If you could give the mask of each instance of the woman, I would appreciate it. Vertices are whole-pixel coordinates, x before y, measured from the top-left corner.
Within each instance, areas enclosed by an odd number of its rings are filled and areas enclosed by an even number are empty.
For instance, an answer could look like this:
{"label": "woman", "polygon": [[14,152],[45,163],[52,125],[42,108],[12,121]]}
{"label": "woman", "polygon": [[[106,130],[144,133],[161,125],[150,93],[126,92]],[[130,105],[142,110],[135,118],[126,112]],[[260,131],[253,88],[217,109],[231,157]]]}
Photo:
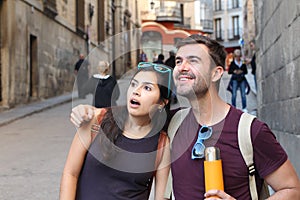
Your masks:
{"label": "woman", "polygon": [[94,94],[93,103],[93,105],[97,108],[99,108],[115,106],[120,93],[119,88],[115,79],[115,78],[109,75],[110,67],[109,63],[106,61],[100,61],[97,67],[97,71],[98,73],[92,75],[92,77],[83,85],[82,90],[84,94],[85,95],[90,94],[88,93]]}
{"label": "woman", "polygon": [[230,79],[230,84],[232,84],[232,104],[235,108],[236,106],[236,105],[237,90],[240,88],[241,97],[242,101],[242,108],[243,112],[248,112],[246,108],[247,107],[246,96],[246,91],[248,82],[247,81],[245,77],[246,74],[248,73],[246,64],[241,60],[241,51],[238,49],[237,48],[234,52],[234,59],[231,63],[229,69],[228,74],[232,74],[231,81]]}
{"label": "woman", "polygon": [[[148,199],[152,180],[155,173],[155,199],[163,199],[164,192],[170,167],[170,157],[168,147],[164,148],[162,159],[155,171],[156,152],[160,133],[167,116],[162,114],[162,110],[169,111],[169,103],[172,73],[171,69],[163,65],[159,65],[150,63],[140,63],[137,72],[131,80],[127,93],[127,105],[124,107],[114,107],[110,108],[103,114],[103,109],[95,109],[96,112],[90,121],[81,125],[81,122],[74,122],[80,126],[75,136],[67,159],[62,177],[60,192],[60,199],[86,199],[90,200],[97,199],[113,200],[120,199],[130,199],[143,200]],[[92,126],[100,115],[104,115],[101,121],[99,134],[94,139],[91,133]],[[169,142],[167,139],[167,146]]]}

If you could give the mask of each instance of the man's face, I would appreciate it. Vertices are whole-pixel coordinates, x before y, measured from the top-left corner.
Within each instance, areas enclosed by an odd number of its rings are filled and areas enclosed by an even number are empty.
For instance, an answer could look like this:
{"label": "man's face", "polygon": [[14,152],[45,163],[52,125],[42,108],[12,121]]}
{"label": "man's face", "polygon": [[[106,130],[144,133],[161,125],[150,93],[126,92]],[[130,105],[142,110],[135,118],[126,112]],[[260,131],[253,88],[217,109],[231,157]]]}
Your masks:
{"label": "man's face", "polygon": [[252,42],[250,42],[250,47],[253,51],[255,48],[255,44]]}
{"label": "man's face", "polygon": [[173,74],[174,81],[176,88],[178,94],[189,98],[196,97],[206,94],[211,83],[210,66],[211,62],[210,61],[210,56],[208,53],[208,48],[203,44],[189,44],[179,48],[177,52],[176,59],[176,65],[174,69]]}

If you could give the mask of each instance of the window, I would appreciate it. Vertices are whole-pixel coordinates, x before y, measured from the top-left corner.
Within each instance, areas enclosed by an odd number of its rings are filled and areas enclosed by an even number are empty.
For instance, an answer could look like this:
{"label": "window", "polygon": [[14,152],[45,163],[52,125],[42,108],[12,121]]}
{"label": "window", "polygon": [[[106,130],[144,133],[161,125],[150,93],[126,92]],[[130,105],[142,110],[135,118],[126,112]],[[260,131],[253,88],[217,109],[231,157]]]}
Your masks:
{"label": "window", "polygon": [[233,38],[235,39],[240,37],[239,28],[239,16],[234,16],[232,17],[233,23],[233,32],[232,30],[233,34]]}
{"label": "window", "polygon": [[103,42],[105,39],[105,37],[106,29],[109,28],[109,23],[107,26],[105,20],[105,16],[104,1],[102,0],[98,0],[98,40],[99,42]]}
{"label": "window", "polygon": [[76,0],[76,30],[79,35],[84,36],[85,32],[85,28],[84,17],[85,13],[84,10],[85,5],[84,4],[84,0]]}
{"label": "window", "polygon": [[222,35],[221,22],[221,18],[217,18],[216,20],[215,18],[215,32],[216,40],[222,40]]}
{"label": "window", "polygon": [[56,4],[56,0],[45,0],[43,1],[44,5],[44,11],[47,16],[53,19],[55,18],[55,17],[58,13],[57,14]]}
{"label": "window", "polygon": [[223,10],[222,9],[222,5],[221,0],[215,0],[214,3],[216,12],[217,11]]}
{"label": "window", "polygon": [[239,6],[239,0],[232,0],[232,8],[238,8]]}

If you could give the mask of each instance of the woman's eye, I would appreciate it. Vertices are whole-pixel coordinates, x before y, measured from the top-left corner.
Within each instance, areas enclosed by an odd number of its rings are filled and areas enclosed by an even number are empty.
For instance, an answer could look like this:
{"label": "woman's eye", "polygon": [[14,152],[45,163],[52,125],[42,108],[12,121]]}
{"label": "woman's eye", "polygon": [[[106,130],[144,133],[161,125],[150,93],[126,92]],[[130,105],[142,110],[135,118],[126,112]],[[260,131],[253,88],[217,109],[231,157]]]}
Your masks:
{"label": "woman's eye", "polygon": [[153,89],[151,87],[147,86],[143,87],[148,91],[151,91]]}
{"label": "woman's eye", "polygon": [[136,85],[136,83],[135,82],[131,82],[130,85],[131,87],[135,87]]}

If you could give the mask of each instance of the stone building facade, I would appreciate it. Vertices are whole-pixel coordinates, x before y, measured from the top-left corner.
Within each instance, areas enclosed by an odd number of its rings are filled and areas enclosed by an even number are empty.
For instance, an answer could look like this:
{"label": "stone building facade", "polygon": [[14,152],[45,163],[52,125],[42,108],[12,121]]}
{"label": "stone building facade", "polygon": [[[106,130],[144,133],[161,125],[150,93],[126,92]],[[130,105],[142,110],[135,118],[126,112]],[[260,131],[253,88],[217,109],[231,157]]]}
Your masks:
{"label": "stone building facade", "polygon": [[244,23],[243,30],[243,34],[242,38],[244,39],[244,47],[243,45],[244,51],[244,55],[249,58],[251,58],[252,57],[254,52],[251,50],[250,45],[249,46],[250,41],[255,40],[256,34],[256,30],[254,12],[254,0],[245,0],[243,3],[243,21],[244,19],[243,25]]}
{"label": "stone building facade", "polygon": [[258,50],[257,57],[258,99],[258,116],[269,125],[276,135],[277,138],[286,150],[299,175],[300,175],[300,162],[299,158],[300,146],[300,109],[300,45],[300,13],[300,4],[298,0],[291,0],[287,1],[283,0],[271,1],[267,1],[255,0],[256,38]]}
{"label": "stone building facade", "polygon": [[[21,104],[39,100],[59,95],[68,92],[72,92],[75,80],[74,72],[74,65],[78,59],[79,54],[83,53],[89,61],[92,73],[96,66],[99,60],[108,60],[113,66],[112,74],[117,77],[122,75],[132,63],[136,62],[138,43],[140,35],[139,29],[140,23],[137,8],[137,1],[123,0],[0,0],[0,44],[1,48],[0,55],[0,107],[3,109],[10,108]],[[118,34],[117,38],[114,36]]]}

